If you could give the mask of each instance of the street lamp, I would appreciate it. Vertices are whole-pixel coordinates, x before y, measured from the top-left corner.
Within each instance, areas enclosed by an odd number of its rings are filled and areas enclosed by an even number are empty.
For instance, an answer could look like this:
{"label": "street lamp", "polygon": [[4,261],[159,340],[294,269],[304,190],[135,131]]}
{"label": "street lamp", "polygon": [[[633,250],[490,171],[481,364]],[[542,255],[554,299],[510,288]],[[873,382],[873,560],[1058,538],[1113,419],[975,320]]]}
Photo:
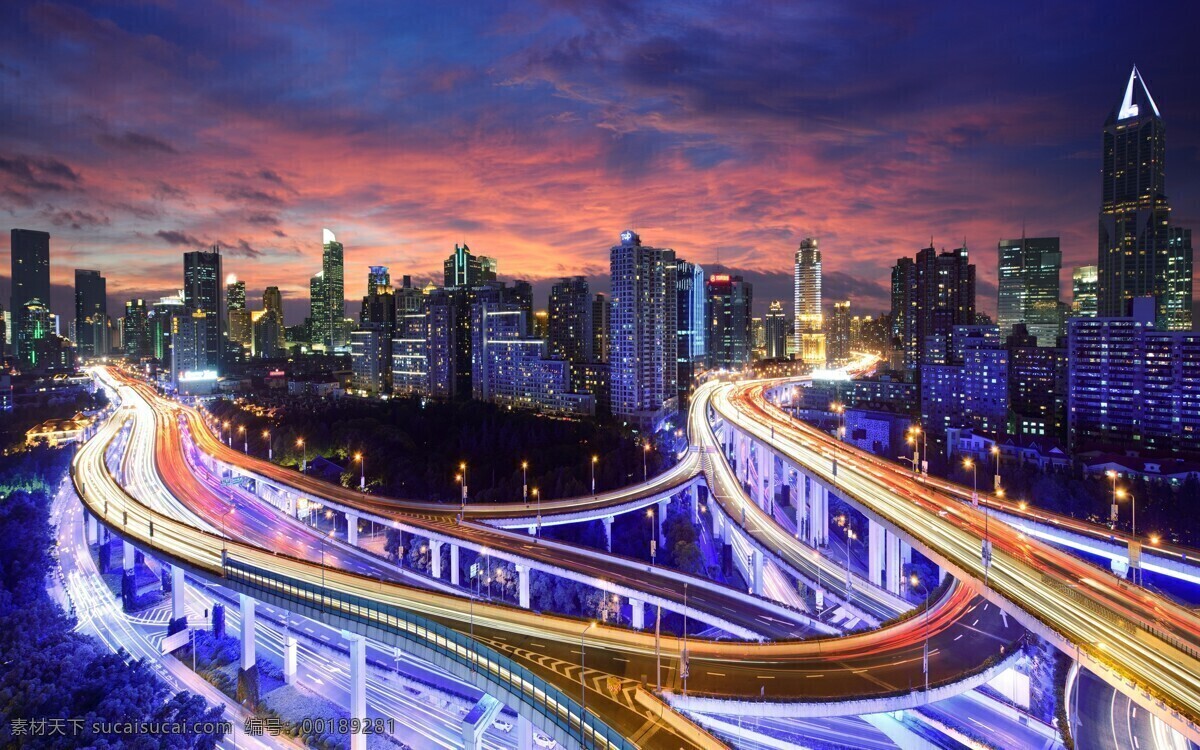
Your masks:
{"label": "street lamp", "polygon": [[643,481],[646,482],[648,478],[647,457],[650,450],[650,445],[648,441],[643,444],[643,466],[644,472]]}
{"label": "street lamp", "polygon": [[243,438],[243,443],[244,453],[248,455],[248,437],[246,429],[244,425],[239,425],[238,430]]}
{"label": "street lamp", "polygon": [[363,456],[361,452],[357,452],[354,456],[355,460],[360,466],[360,491],[365,492],[365,464],[363,460]]}
{"label": "street lamp", "polygon": [[231,426],[229,421],[224,421],[223,424],[226,434],[226,440],[227,446],[231,446],[231,436],[229,431]]}
{"label": "street lamp", "polygon": [[532,490],[537,509],[537,539],[538,537],[540,540],[542,520],[540,509],[540,490],[535,486]]}
{"label": "street lamp", "polygon": [[528,502],[528,494],[527,473],[528,461],[522,461],[521,465],[523,480],[523,501],[527,506]]}
{"label": "street lamp", "polygon": [[268,460],[273,462],[273,445],[271,441],[271,434],[269,430],[264,430],[262,434],[264,441],[266,441],[268,449]]}
{"label": "street lamp", "polygon": [[990,452],[994,458],[994,490],[999,493],[1001,490],[1001,480],[1000,463],[1002,454],[998,445],[991,445]]}
{"label": "street lamp", "polygon": [[838,420],[839,424],[838,429],[838,440],[843,442],[845,434],[845,408],[844,404],[835,402],[830,405],[831,411],[838,415]]}
{"label": "street lamp", "polygon": [[331,529],[327,532],[320,533],[320,554],[321,582],[321,589],[322,603],[325,595],[325,587],[326,583],[325,576],[325,545],[328,539],[334,533],[334,529]]}
{"label": "street lamp", "polygon": [[656,564],[657,536],[657,525],[655,522],[655,516],[654,507],[652,506],[647,509],[647,516],[650,522],[650,549],[652,564]]}
{"label": "street lamp", "polygon": [[[927,472],[927,436],[920,425],[918,424],[912,426],[909,431],[909,436],[914,447],[914,464],[919,464],[921,468],[920,473],[925,475]],[[921,448],[918,453],[916,443],[918,436],[921,442]],[[918,461],[920,456],[926,456],[925,461]]]}
{"label": "street lamp", "polygon": [[593,497],[596,493],[596,466],[599,459],[598,455],[593,455],[591,462],[591,486]]}
{"label": "street lamp", "polygon": [[847,605],[851,604],[853,589],[850,565],[851,557],[852,543],[857,537],[855,531],[847,526],[846,530],[847,542],[846,567],[846,597]]}
{"label": "street lamp", "polygon": [[467,465],[465,461],[460,463],[459,467],[461,474],[461,505],[463,506],[463,510],[465,513],[465,505],[468,493],[467,476]]}
{"label": "street lamp", "polygon": [[912,588],[920,587],[925,595],[924,605],[925,609],[924,614],[924,626],[923,669],[925,681],[925,692],[928,693],[929,687],[929,637],[930,633],[929,626],[930,605],[929,596],[929,592],[927,588],[915,573],[910,577],[910,584]]}
{"label": "street lamp", "polygon": [[1114,528],[1117,518],[1117,487],[1116,483],[1118,475],[1116,471],[1112,470],[1107,470],[1104,475],[1111,480],[1112,486],[1111,492],[1112,494],[1112,499],[1110,515],[1110,528]]}
{"label": "street lamp", "polygon": [[[1125,499],[1127,496],[1131,502],[1131,529],[1132,531],[1129,543],[1129,554],[1130,562],[1133,563],[1133,547],[1136,542],[1137,535],[1136,530],[1136,497],[1132,494],[1123,489],[1118,489],[1115,494],[1116,499]],[[1140,583],[1140,565],[1134,569],[1134,577],[1135,583]]]}
{"label": "street lamp", "polygon": [[[990,514],[988,504],[984,503],[985,527],[985,534],[982,546],[981,558],[985,574],[985,585],[987,584],[990,572],[991,552],[991,546],[989,528],[989,524]],[[977,488],[977,463],[970,458],[965,458],[963,464],[964,466],[972,470],[973,484],[972,502],[975,507],[979,506],[979,498]]]}
{"label": "street lamp", "polygon": [[307,453],[305,445],[305,442],[303,438],[299,438],[296,445],[302,449],[302,461],[301,472],[306,474],[307,460]]}
{"label": "street lamp", "polygon": [[581,633],[581,668],[580,672],[581,688],[581,702],[580,731],[581,745],[585,745],[584,736],[584,721],[586,714],[586,669],[585,662],[586,654],[585,637],[588,630],[595,626],[596,622],[593,619],[584,629]]}

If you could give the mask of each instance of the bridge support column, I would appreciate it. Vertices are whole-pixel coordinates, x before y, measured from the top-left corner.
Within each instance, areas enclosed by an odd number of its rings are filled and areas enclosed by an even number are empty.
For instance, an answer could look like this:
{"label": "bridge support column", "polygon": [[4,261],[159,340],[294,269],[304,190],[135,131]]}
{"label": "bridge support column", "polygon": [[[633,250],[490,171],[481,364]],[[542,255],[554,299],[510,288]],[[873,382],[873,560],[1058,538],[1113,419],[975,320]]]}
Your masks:
{"label": "bridge support column", "polygon": [[187,628],[186,609],[186,595],[184,569],[178,565],[172,565],[171,570],[171,591],[172,619],[168,629],[173,633]]}
{"label": "bridge support column", "polygon": [[699,524],[699,500],[698,485],[694,482],[688,487],[687,494],[688,499],[687,501],[690,507],[691,516],[693,524]]}
{"label": "bridge support column", "polygon": [[346,512],[347,534],[347,542],[352,546],[357,546],[358,542],[359,520],[358,514],[350,512]]}
{"label": "bridge support column", "polygon": [[524,609],[530,609],[530,570],[528,566],[519,564],[515,566],[518,577],[518,588],[519,606]]}
{"label": "bridge support column", "polygon": [[760,596],[764,596],[764,556],[760,550],[754,549],[751,554],[752,572],[751,586],[754,594]]}
{"label": "bridge support column", "polygon": [[670,504],[670,498],[666,498],[657,502],[657,516],[658,534],[661,542],[664,530],[667,512]]}
{"label": "bridge support column", "polygon": [[452,585],[459,585],[460,581],[459,546],[455,544],[451,544],[450,549],[450,580]]}
{"label": "bridge support column", "polygon": [[[351,721],[357,719],[360,723],[366,720],[366,642],[363,636],[343,631],[342,635],[349,641],[349,692],[350,704],[349,708]],[[360,732],[350,734],[350,750],[365,750],[367,734]]]}
{"label": "bridge support column", "polygon": [[287,635],[284,642],[283,674],[285,680],[285,684],[293,685],[296,679],[297,661],[298,641],[295,636]]}
{"label": "bridge support column", "polygon": [[811,528],[810,537],[810,543],[814,546],[822,546],[828,543],[829,513],[829,499],[828,490],[822,485],[814,481],[809,480],[811,503],[809,524]]}
{"label": "bridge support column", "polygon": [[431,574],[433,578],[441,579],[441,551],[443,542],[430,540],[431,560]]}
{"label": "bridge support column", "polygon": [[[764,501],[763,506],[768,515],[772,515],[775,501],[775,485],[776,481],[775,458],[774,454],[763,442],[758,445],[762,455],[760,462],[760,477],[763,479],[764,493]],[[765,472],[761,467],[765,462]]]}
{"label": "bridge support column", "polygon": [[518,716],[517,723],[517,741],[516,746],[517,750],[534,750],[533,736],[534,732],[532,723],[523,716]]}
{"label": "bridge support column", "polygon": [[136,565],[136,551],[132,543],[126,540],[122,540],[122,549],[123,553],[122,557],[123,565],[123,569],[125,573],[129,574],[134,572]]}
{"label": "bridge support column", "polygon": [[612,552],[612,527],[614,519],[612,516],[608,516],[601,519],[603,524],[605,537],[605,548],[607,552]]}
{"label": "bridge support column", "polygon": [[86,522],[86,534],[87,544],[95,546],[98,542],[98,522],[95,516],[85,510]]}
{"label": "bridge support column", "polygon": [[638,630],[644,629],[645,623],[645,617],[644,604],[642,601],[630,598],[631,612],[631,625],[633,629]]}
{"label": "bridge support column", "polygon": [[252,669],[256,665],[255,654],[255,632],[256,626],[255,599],[244,594],[239,594],[239,600],[241,620],[241,661],[240,666],[243,671]]}
{"label": "bridge support column", "polygon": [[893,532],[887,531],[886,538],[885,561],[886,565],[886,589],[891,593],[899,595],[901,590],[902,580],[901,541]]}
{"label": "bridge support column", "polygon": [[885,542],[885,530],[883,526],[874,520],[870,520],[868,528],[868,580],[875,585],[883,586],[883,577]]}

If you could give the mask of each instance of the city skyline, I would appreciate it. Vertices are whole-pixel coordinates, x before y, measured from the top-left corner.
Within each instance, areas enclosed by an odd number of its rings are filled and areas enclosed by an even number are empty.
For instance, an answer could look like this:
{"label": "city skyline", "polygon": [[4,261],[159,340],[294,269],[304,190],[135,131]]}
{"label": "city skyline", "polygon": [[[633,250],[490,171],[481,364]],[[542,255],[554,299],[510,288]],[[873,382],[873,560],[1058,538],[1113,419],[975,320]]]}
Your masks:
{"label": "city skyline", "polygon": [[[1031,50],[1018,60],[975,62],[951,77],[939,74],[929,50],[900,66],[897,57],[929,34],[965,20],[942,10],[918,28],[903,13],[795,10],[783,20],[754,13],[738,22],[759,44],[737,43],[719,28],[720,13],[672,17],[629,6],[604,11],[557,8],[526,28],[536,6],[515,7],[502,19],[481,12],[462,20],[470,34],[501,26],[522,32],[503,42],[487,37],[468,61],[447,53],[419,66],[416,41],[376,33],[366,44],[392,51],[385,66],[354,64],[356,75],[342,82],[320,67],[346,53],[337,32],[362,27],[362,21],[330,12],[320,17],[331,33],[314,37],[315,13],[282,20],[278,31],[265,31],[272,9],[232,25],[229,40],[208,44],[214,25],[177,10],[160,14],[42,6],[6,9],[5,101],[11,125],[0,140],[0,167],[11,179],[0,206],[14,225],[52,234],[52,310],[70,311],[72,269],[95,268],[109,280],[109,314],[117,317],[128,298],[154,299],[178,289],[179,254],[221,243],[224,268],[246,282],[253,305],[266,285],[281,286],[291,322],[302,315],[324,225],[346,243],[346,298],[357,299],[368,265],[386,265],[419,281],[438,278],[441,262],[456,241],[499,261],[502,278],[531,278],[539,305],[560,276],[585,275],[594,291],[607,291],[607,248],[625,227],[712,270],[741,274],[758,289],[757,315],[770,299],[790,297],[790,258],[804,235],[821,239],[827,301],[850,296],[861,313],[887,309],[887,268],[928,243],[951,249],[966,240],[980,269],[979,308],[995,312],[995,243],[1018,234],[1062,237],[1064,280],[1074,266],[1094,263],[1100,127],[1136,62],[1168,122],[1169,193],[1174,225],[1197,225],[1200,192],[1195,105],[1184,99],[1195,64],[1162,36],[1181,33],[1168,17],[1185,9],[1164,7],[1153,24],[1132,20],[1123,52],[1076,63],[1115,29],[1087,8],[1046,10],[999,24],[993,34],[1020,33]],[[88,51],[128,78],[108,77],[102,91],[91,91],[68,46]],[[241,80],[231,69],[256,59],[250,40],[266,41],[279,59],[255,80]],[[827,52],[801,76],[778,74],[784,60],[815,48]],[[862,22],[862,37],[839,47],[820,37],[848,21]],[[152,105],[172,84],[187,81],[189,95],[169,113]],[[1053,21],[1071,15],[1095,32],[1091,41],[1058,32]],[[281,95],[280,77],[304,75],[313,84],[289,98]],[[857,63],[847,53],[865,40],[879,43],[872,61]],[[122,105],[148,106],[156,115],[133,122],[121,118]],[[379,123],[416,109],[405,130]],[[303,112],[322,93],[330,107]],[[771,25],[804,32],[788,40]],[[654,40],[660,54],[637,57]]]}

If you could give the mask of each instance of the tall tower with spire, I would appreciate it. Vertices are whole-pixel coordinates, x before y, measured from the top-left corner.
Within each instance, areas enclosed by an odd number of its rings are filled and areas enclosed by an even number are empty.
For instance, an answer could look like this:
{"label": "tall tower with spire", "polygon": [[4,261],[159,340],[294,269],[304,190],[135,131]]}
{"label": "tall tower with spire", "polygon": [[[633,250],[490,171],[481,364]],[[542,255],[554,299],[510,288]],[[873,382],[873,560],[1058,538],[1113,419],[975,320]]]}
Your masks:
{"label": "tall tower with spire", "polygon": [[1165,126],[1161,113],[1137,67],[1132,68],[1123,96],[1106,120],[1103,133],[1102,198],[1099,221],[1098,312],[1101,317],[1127,316],[1131,298],[1153,296],[1156,300],[1156,327],[1167,330],[1187,330],[1191,328],[1192,254],[1190,241],[1180,241],[1180,231],[1173,232],[1169,222],[1170,209],[1165,190]]}

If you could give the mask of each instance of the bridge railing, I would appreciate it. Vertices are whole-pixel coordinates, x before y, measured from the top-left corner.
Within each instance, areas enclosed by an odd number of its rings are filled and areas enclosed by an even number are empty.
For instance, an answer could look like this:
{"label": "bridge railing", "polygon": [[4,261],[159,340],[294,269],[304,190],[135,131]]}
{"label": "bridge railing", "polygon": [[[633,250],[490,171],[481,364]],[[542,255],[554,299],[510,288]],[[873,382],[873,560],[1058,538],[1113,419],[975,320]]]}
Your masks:
{"label": "bridge railing", "polygon": [[[405,640],[429,649],[471,670],[484,673],[488,679],[525,698],[525,703],[569,736],[579,737],[582,747],[615,750],[636,750],[636,746],[591,713],[584,713],[579,702],[575,701],[558,688],[507,656],[455,630],[405,609],[277,573],[224,555],[223,566],[225,577],[249,589],[305,603],[347,619],[391,632]],[[579,718],[582,714],[582,736]]]}

